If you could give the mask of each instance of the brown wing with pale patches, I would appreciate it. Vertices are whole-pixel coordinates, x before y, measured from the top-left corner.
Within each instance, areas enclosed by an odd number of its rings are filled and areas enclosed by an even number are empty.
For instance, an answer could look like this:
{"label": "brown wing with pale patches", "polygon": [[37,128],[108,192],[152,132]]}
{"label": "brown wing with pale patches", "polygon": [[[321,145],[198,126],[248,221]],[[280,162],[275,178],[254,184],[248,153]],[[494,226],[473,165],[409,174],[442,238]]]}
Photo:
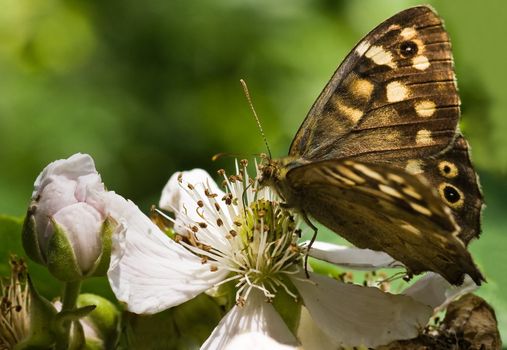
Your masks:
{"label": "brown wing with pale patches", "polygon": [[464,274],[469,274],[478,285],[484,280],[463,243],[455,236],[459,229],[452,218],[448,208],[444,206],[438,195],[419,179],[399,169],[344,160],[327,160],[297,167],[287,172],[287,179],[291,188],[297,194],[288,198],[297,199],[298,203],[287,203],[299,208],[358,247],[384,251],[405,264],[411,272],[435,271],[445,277],[452,284],[462,284]]}
{"label": "brown wing with pale patches", "polygon": [[452,147],[435,158],[426,160],[421,163],[424,178],[437,190],[444,203],[450,208],[457,223],[462,229],[458,236],[466,245],[474,238],[478,237],[480,233],[481,215],[483,204],[483,197],[481,192],[478,178],[472,166],[468,150],[468,145],[463,136],[459,135],[456,139]]}
{"label": "brown wing with pale patches", "polygon": [[399,13],[381,24],[365,37],[346,58],[313,106],[292,143],[289,155],[312,160],[352,157],[362,161],[372,162],[383,161],[400,163],[414,157],[418,158],[436,154],[446,148],[454,137],[459,115],[459,99],[455,83],[451,49],[449,39],[440,19],[430,8],[423,6],[409,9]]}

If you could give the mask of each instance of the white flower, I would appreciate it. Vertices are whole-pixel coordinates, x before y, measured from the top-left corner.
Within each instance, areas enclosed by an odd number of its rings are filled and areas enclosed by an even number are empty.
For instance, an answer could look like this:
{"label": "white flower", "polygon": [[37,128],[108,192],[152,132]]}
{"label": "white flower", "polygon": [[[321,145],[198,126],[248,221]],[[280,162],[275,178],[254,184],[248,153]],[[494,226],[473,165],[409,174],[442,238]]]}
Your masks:
{"label": "white flower", "polygon": [[[122,226],[121,232],[114,236],[111,264],[108,274],[112,288],[118,299],[126,304],[129,311],[137,313],[155,313],[180,304],[209,289],[233,281],[236,288],[236,304],[227,314],[213,332],[201,349],[223,349],[230,345],[236,335],[247,333],[260,333],[286,345],[297,345],[298,341],[271,304],[266,302],[273,299],[279,291],[301,298],[313,321],[335,347],[346,345],[373,347],[396,340],[414,338],[426,324],[432,313],[432,307],[404,295],[385,293],[377,288],[349,284],[310,272],[310,279],[306,279],[302,261],[305,251],[297,242],[298,232],[295,217],[279,204],[277,196],[268,188],[259,189],[256,182],[249,178],[244,164],[235,175],[228,179],[224,174],[226,193],[222,192],[206,172],[198,169],[173,175],[164,189],[160,206],[175,213],[174,228],[178,235],[173,240],[164,233],[132,203],[111,192],[104,197],[111,214]],[[328,245],[317,245],[310,252],[317,252],[322,258],[349,266],[370,266],[375,268],[397,264],[385,254],[366,250],[341,248],[332,250]]]}
{"label": "white flower", "polygon": [[49,267],[50,271],[58,278],[64,280],[76,280],[83,276],[93,274],[103,255],[103,245],[105,225],[107,217],[98,197],[106,191],[99,175],[96,171],[93,160],[89,155],[77,153],[67,159],[58,160],[49,164],[36,179],[32,196],[32,201],[29,208],[23,231],[23,244],[26,252],[34,260]]}

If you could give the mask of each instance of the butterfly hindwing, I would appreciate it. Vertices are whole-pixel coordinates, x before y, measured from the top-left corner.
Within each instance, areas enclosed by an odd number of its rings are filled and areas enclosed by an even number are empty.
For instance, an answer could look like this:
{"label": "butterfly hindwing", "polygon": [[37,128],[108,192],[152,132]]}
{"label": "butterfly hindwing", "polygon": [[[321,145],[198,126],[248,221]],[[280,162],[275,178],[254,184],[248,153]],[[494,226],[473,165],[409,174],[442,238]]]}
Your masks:
{"label": "butterfly hindwing", "polygon": [[313,160],[354,157],[361,161],[374,162],[378,160],[403,163],[409,158],[430,156],[446,148],[454,139],[459,113],[459,100],[455,80],[450,42],[441,20],[429,7],[421,6],[403,11],[384,22],[367,35],[344,60],[310,111],[294,139],[289,152],[290,156]]}
{"label": "butterfly hindwing", "polygon": [[461,229],[458,237],[467,245],[471,240],[478,237],[480,233],[481,213],[483,205],[483,196],[479,185],[477,176],[472,166],[469,154],[468,144],[462,135],[458,135],[452,146],[444,152],[433,158],[419,160],[418,165],[415,169],[423,178],[429,182],[431,187],[436,189],[441,199],[451,210],[455,220]]}
{"label": "butterfly hindwing", "polygon": [[[449,212],[435,191],[430,190],[424,181],[397,168],[361,163],[349,160],[327,160],[295,167],[287,173],[286,180],[292,191],[297,194],[293,196],[289,195],[289,205],[294,205],[310,215],[329,228],[338,233],[358,247],[384,251],[405,264],[411,273],[419,273],[430,269],[439,273],[452,283],[458,284],[463,281],[464,273],[469,274],[479,285],[483,277],[475,266],[464,244],[457,236],[459,229]],[[290,203],[291,198],[293,202],[301,199],[301,203]]]}

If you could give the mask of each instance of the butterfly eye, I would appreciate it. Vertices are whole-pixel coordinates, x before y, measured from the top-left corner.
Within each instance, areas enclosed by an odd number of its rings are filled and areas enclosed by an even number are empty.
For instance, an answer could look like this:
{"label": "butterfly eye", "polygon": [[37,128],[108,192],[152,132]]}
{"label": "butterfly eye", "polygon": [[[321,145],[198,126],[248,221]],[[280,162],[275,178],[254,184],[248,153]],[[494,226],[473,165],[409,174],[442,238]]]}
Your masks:
{"label": "butterfly eye", "polygon": [[414,56],[418,53],[418,48],[417,44],[413,41],[405,41],[401,43],[399,48],[401,56],[405,58],[409,58]]}
{"label": "butterfly eye", "polygon": [[463,204],[464,202],[464,198],[463,194],[459,189],[452,185],[447,183],[443,183],[439,186],[439,190],[440,194],[447,204],[451,207],[456,209],[460,208]]}

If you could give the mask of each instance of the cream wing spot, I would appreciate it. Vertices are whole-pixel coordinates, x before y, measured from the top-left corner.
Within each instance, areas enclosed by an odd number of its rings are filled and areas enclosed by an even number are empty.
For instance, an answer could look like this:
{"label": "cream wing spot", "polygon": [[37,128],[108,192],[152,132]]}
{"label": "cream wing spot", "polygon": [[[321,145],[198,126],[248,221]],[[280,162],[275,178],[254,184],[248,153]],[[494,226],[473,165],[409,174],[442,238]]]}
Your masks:
{"label": "cream wing spot", "polygon": [[371,169],[365,165],[352,162],[346,162],[346,164],[351,165],[357,170],[369,177],[376,180],[377,181],[385,184],[387,183],[385,178],[380,174]]}
{"label": "cream wing spot", "polygon": [[344,166],[337,166],[337,169],[341,174],[350,179],[356,183],[360,184],[365,182],[365,179],[364,179],[356,174],[351,170],[348,168]]}
{"label": "cream wing spot", "polygon": [[405,182],[405,180],[400,176],[390,173],[392,174],[388,174],[388,179],[393,181],[399,184],[404,184]]}
{"label": "cream wing spot", "polygon": [[409,173],[414,175],[423,173],[423,164],[422,160],[418,160],[413,159],[409,160],[408,160],[406,165],[405,170]]}
{"label": "cream wing spot", "polygon": [[414,107],[416,112],[420,117],[427,118],[432,116],[436,111],[436,104],[432,101],[428,100],[424,100],[424,101],[417,102]]}
{"label": "cream wing spot", "polygon": [[397,191],[397,190],[387,185],[379,184],[378,186],[381,191],[393,197],[399,198],[401,199],[403,198],[402,194]]}
{"label": "cream wing spot", "polygon": [[430,67],[430,63],[427,57],[423,55],[418,55],[412,59],[412,65],[415,69],[422,70],[420,71],[425,70],[429,67]]}
{"label": "cream wing spot", "polygon": [[375,63],[379,65],[386,65],[392,68],[396,68],[397,66],[395,62],[393,60],[393,56],[390,52],[385,50],[380,46],[371,46],[365,54],[366,57],[370,59]]}
{"label": "cream wing spot", "polygon": [[363,56],[365,53],[370,47],[370,46],[369,42],[365,40],[365,41],[362,42],[358,44],[355,50],[356,54],[359,56]]}
{"label": "cream wing spot", "polygon": [[408,28],[404,28],[400,33],[400,37],[401,35],[405,40],[409,40],[413,38],[417,35],[417,31],[412,27],[406,27]]}
{"label": "cream wing spot", "polygon": [[351,84],[350,85],[350,89],[353,94],[359,97],[363,98],[368,99],[371,97],[374,87],[374,85],[369,81],[365,79],[358,79],[360,78],[353,80]]}
{"label": "cream wing spot", "polygon": [[401,29],[401,26],[397,24],[393,24],[388,27],[388,31],[398,30]]}
{"label": "cream wing spot", "polygon": [[409,232],[419,236],[422,234],[421,231],[409,223],[402,223],[404,224],[400,224],[400,227],[405,230]]}
{"label": "cream wing spot", "polygon": [[390,103],[403,101],[409,97],[409,91],[407,87],[402,83],[398,81],[391,81],[386,87],[386,91],[387,99]]}
{"label": "cream wing spot", "polygon": [[418,204],[413,202],[409,202],[409,204],[411,207],[411,208],[420,213],[427,216],[432,216],[432,211],[427,208]]}
{"label": "cream wing spot", "polygon": [[419,194],[412,186],[408,186],[404,188],[403,189],[402,191],[407,195],[418,200],[421,200],[422,198],[421,194]]}
{"label": "cream wing spot", "polygon": [[433,143],[433,140],[431,131],[426,129],[422,129],[418,131],[416,135],[416,144],[421,145],[429,145]]}
{"label": "cream wing spot", "polygon": [[340,99],[338,99],[336,103],[336,106],[340,112],[341,112],[354,124],[355,124],[360,120],[364,113],[360,110],[359,109],[348,106]]}

